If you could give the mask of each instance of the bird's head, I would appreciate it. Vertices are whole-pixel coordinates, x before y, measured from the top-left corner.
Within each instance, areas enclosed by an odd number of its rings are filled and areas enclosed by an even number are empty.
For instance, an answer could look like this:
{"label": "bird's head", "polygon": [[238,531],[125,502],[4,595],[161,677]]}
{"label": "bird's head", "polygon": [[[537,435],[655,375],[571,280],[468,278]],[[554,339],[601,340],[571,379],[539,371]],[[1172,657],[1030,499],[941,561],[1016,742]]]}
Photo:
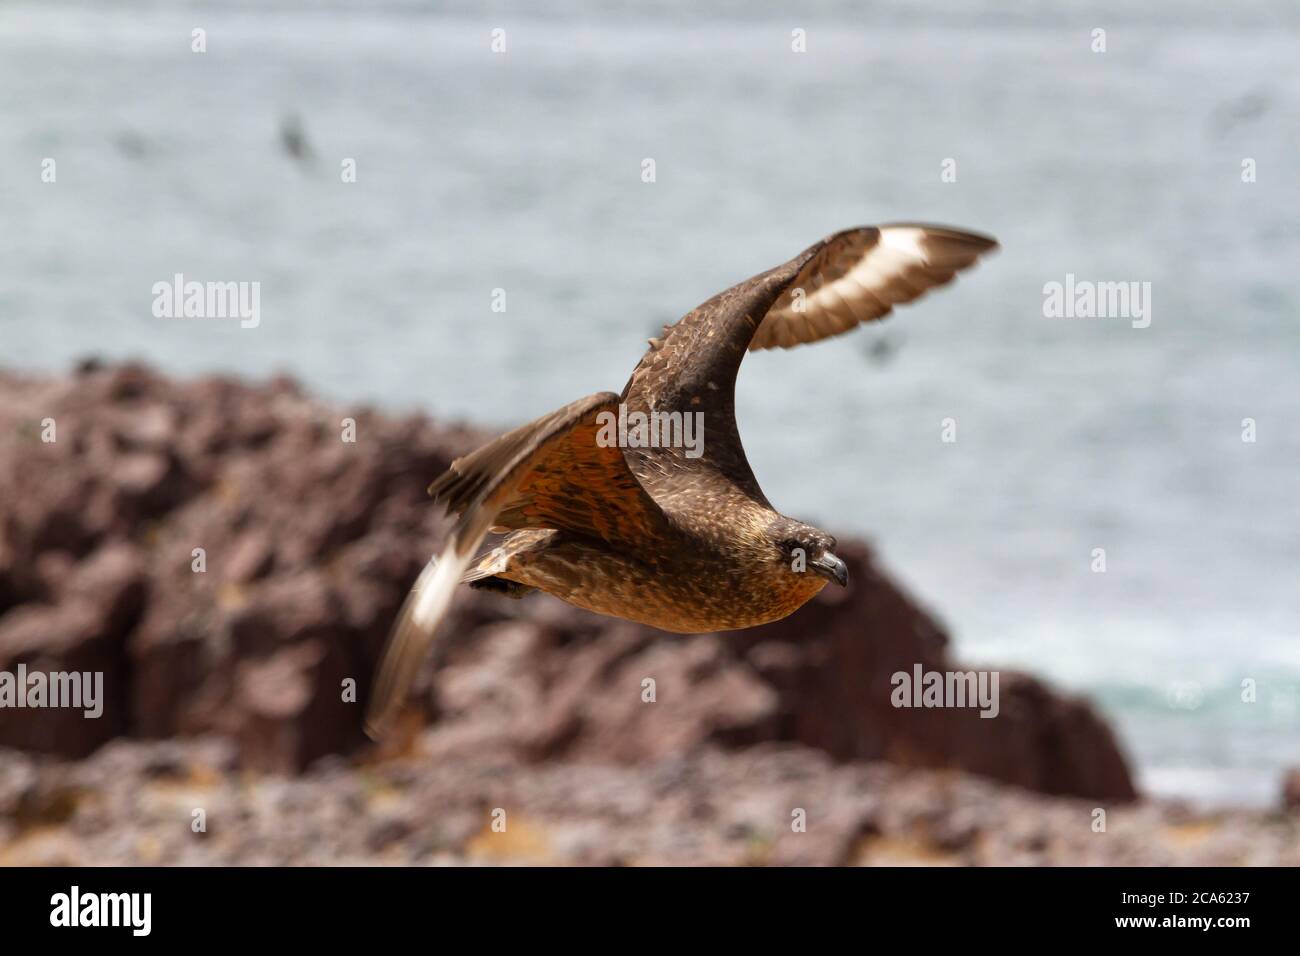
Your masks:
{"label": "bird's head", "polygon": [[833,552],[836,545],[835,538],[815,527],[783,517],[774,522],[768,529],[768,537],[772,544],[774,557],[793,573],[819,576],[844,587],[848,582],[848,570],[846,564]]}

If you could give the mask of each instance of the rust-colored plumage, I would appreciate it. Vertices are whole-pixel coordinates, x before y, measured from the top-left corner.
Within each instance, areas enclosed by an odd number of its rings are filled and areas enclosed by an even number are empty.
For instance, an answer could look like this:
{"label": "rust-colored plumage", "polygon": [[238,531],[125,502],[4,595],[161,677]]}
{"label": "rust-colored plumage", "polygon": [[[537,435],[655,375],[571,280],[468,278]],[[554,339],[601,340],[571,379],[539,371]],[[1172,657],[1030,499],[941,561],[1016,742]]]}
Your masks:
{"label": "rust-colored plumage", "polygon": [[[441,558],[426,568],[399,616],[374,688],[366,726],[373,736],[382,732],[398,710],[458,583],[515,597],[541,589],[580,607],[678,632],[703,632],[748,627],[780,619],[804,604],[830,580],[847,583],[831,535],[777,513],[762,493],[743,451],[734,415],[734,384],[746,350],[793,346],[841,334],[945,283],[997,246],[994,239],[921,223],[847,229],[817,243],[789,261],[718,294],[655,338],[622,392],[590,395],[518,428],[456,461],[428,490],[459,518]],[[610,421],[621,414],[631,419],[692,415],[704,426],[698,445],[659,442],[655,447],[628,447],[608,441]],[[489,531],[507,534],[502,542],[475,560],[474,556]]]}

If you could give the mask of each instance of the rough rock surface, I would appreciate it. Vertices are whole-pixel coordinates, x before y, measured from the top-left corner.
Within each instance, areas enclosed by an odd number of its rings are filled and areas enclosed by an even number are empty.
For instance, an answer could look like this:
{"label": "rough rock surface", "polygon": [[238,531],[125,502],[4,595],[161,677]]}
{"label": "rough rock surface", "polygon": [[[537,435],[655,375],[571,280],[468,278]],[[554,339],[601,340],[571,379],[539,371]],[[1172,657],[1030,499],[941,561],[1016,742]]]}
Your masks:
{"label": "rough rock surface", "polygon": [[[100,720],[53,710],[0,711],[0,746],[80,758],[116,737],[154,738],[214,734],[234,742],[241,768],[293,773],[328,755],[369,753],[359,726],[368,684],[393,615],[445,525],[422,491],[429,480],[484,437],[472,430],[321,404],[283,378],[255,387],[216,377],[180,383],[137,366],[86,366],[66,377],[0,373],[0,669],[102,670],[107,700]],[[449,666],[426,679],[406,729],[426,753],[465,767],[489,753],[543,782],[562,763],[599,764],[628,787],[644,772],[616,765],[666,766],[701,753],[736,752],[767,741],[799,744],[835,759],[966,770],[1037,791],[1119,801],[1135,797],[1129,770],[1108,727],[1085,702],[1062,695],[1029,676],[1001,673],[1001,714],[982,720],[974,709],[896,710],[889,702],[894,671],[955,669],[941,626],[880,571],[866,546],[847,545],[853,583],[847,591],[831,588],[786,621],[744,632],[682,637],[591,615],[539,594],[518,603],[464,589],[449,621]],[[894,780],[885,770],[848,767],[829,772],[836,781]],[[714,756],[717,774],[731,773],[741,758]],[[644,680],[654,679],[655,701],[643,701]],[[346,419],[355,420],[355,441],[345,441]],[[826,766],[807,755],[799,767]]]}
{"label": "rough rock surface", "polygon": [[1287,771],[1283,779],[1281,799],[1282,809],[1289,811],[1300,811],[1300,768],[1292,768]]}
{"label": "rough rock surface", "polygon": [[1198,813],[1178,804],[1154,801],[1121,804],[1041,795],[958,772],[906,769],[883,763],[836,763],[820,751],[798,745],[763,744],[738,751],[710,747],[630,765],[566,760],[535,764],[486,750],[468,758],[430,759],[421,739],[413,756],[368,763],[329,757],[299,776],[241,774],[237,746],[224,739],[159,742],[115,741],[81,762],[65,763],[0,749],[0,865],[163,864],[199,865],[464,864],[690,865],[1300,865],[1300,824],[1294,816],[1246,811]]}

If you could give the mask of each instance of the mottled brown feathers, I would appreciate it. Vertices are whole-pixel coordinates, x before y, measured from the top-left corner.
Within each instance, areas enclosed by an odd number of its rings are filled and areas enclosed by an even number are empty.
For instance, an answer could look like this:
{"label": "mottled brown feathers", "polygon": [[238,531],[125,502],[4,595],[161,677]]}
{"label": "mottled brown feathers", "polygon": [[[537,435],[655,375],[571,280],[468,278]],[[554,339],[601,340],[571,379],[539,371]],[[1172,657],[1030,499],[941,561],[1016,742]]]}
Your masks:
{"label": "mottled brown feathers", "polygon": [[543,528],[565,530],[621,545],[634,546],[664,533],[663,515],[627,467],[621,450],[615,444],[604,448],[597,442],[598,416],[602,411],[617,415],[619,396],[609,391],[585,397],[506,434],[474,452],[454,461],[448,471],[429,486],[428,493],[467,523],[480,509],[492,512],[491,529],[502,531]]}

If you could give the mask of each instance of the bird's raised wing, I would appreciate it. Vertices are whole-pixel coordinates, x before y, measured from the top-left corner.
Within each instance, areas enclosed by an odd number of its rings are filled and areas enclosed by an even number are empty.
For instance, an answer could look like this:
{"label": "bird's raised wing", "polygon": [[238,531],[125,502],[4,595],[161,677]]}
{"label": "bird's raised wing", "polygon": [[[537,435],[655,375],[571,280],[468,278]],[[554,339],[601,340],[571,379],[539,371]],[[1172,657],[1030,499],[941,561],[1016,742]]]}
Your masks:
{"label": "bird's raised wing", "polygon": [[886,316],[896,304],[911,302],[935,287],[944,285],[998,244],[989,237],[942,227],[917,224],[898,224],[847,230],[831,237],[809,258],[764,315],[748,345],[748,349],[786,348],[844,333],[863,323]]}
{"label": "bird's raised wing", "polygon": [[998,244],[990,237],[945,227],[912,223],[852,228],[829,236],[787,262],[734,286],[704,303],[655,338],[622,393],[629,412],[702,412],[705,432],[702,456],[693,460],[672,448],[628,450],[629,464],[656,500],[667,500],[676,485],[699,481],[700,470],[719,472],[749,496],[765,501],[744,455],[734,417],[734,389],[737,372],[747,350],[791,346],[834,336],[889,313],[895,305],[912,301],[933,287],[946,284]]}
{"label": "bird's raised wing", "polygon": [[583,398],[510,432],[456,461],[428,488],[431,495],[460,517],[440,557],[425,568],[398,616],[376,678],[365,724],[371,737],[380,737],[402,704],[465,569],[489,531],[540,528],[563,530],[623,546],[646,542],[665,532],[668,522],[629,469],[619,446],[601,443],[602,412],[618,413],[619,395],[608,391]]}

